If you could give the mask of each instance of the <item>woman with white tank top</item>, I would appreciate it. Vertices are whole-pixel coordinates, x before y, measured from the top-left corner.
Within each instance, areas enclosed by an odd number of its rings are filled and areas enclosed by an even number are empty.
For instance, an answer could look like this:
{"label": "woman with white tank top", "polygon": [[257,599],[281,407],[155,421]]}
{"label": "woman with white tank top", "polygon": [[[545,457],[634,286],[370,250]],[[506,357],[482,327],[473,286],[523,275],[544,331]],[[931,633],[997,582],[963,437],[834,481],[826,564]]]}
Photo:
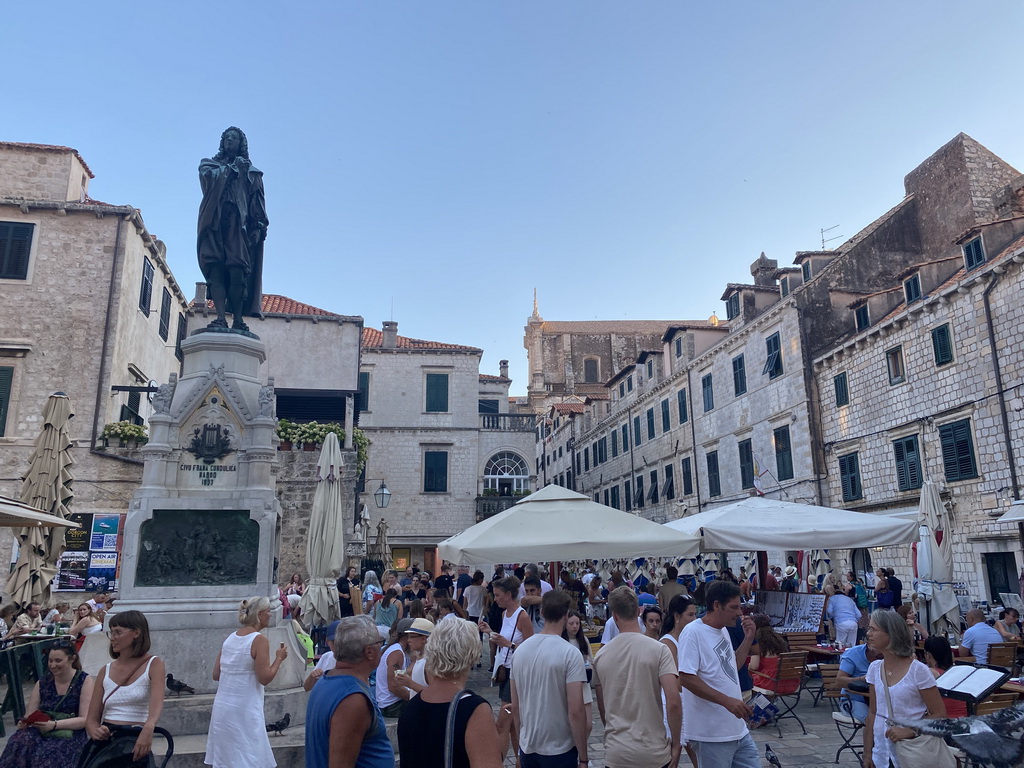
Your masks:
{"label": "woman with white tank top", "polygon": [[[667,613],[663,626],[665,633],[661,638],[661,642],[667,646],[677,660],[677,669],[679,665],[679,640],[682,629],[697,618],[696,606],[692,598],[687,595],[674,595],[669,602]],[[683,747],[694,766],[698,766],[696,755],[689,746],[684,743]],[[663,718],[667,736],[671,736],[666,714]],[[662,712],[667,713],[664,692],[662,692]],[[680,698],[682,698],[682,689],[680,688]]]}
{"label": "woman with white tank top", "polygon": [[108,625],[109,651],[114,660],[100,671],[86,718],[86,729],[91,740],[84,750],[81,765],[101,764],[105,757],[104,753],[117,751],[119,742],[135,739],[131,754],[132,762],[122,764],[142,767],[152,765],[152,746],[154,729],[162,712],[165,669],[163,660],[149,653],[151,645],[148,623],[142,612],[132,610],[111,615]]}

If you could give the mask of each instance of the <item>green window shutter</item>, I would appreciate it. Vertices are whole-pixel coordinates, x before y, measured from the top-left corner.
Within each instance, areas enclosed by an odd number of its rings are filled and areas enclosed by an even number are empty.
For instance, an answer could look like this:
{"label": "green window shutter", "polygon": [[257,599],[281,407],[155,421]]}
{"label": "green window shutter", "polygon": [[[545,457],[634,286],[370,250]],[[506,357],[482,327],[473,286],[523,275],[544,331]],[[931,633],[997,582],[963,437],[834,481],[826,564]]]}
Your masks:
{"label": "green window shutter", "polygon": [[951,334],[949,325],[947,324],[932,330],[932,337],[935,365],[938,367],[952,362],[953,358]]}
{"label": "green window shutter", "polygon": [[687,457],[681,460],[681,473],[683,489],[683,495],[693,495],[693,489],[691,463],[691,459]]}
{"label": "green window shutter", "polygon": [[773,433],[775,448],[777,470],[776,477],[778,481],[792,479],[794,475],[789,427],[786,426],[775,429]]}
{"label": "green window shutter", "polygon": [[839,464],[843,501],[850,501],[857,500],[862,498],[862,491],[859,473],[858,453],[853,453],[839,457]]}
{"label": "green window shutter", "polygon": [[843,372],[834,377],[835,403],[838,408],[849,404],[849,390],[847,373]]}
{"label": "green window shutter", "polygon": [[0,437],[5,436],[6,423],[9,410],[12,390],[14,368],[5,366],[0,368]]}
{"label": "green window shutter", "polygon": [[166,342],[169,337],[171,308],[171,294],[165,287],[162,291],[160,316],[159,321],[159,335]]}
{"label": "green window shutter", "polygon": [[677,401],[678,419],[680,424],[686,423],[688,420],[687,395],[686,389],[681,389],[677,394]]}
{"label": "green window shutter", "polygon": [[742,354],[732,360],[734,383],[734,393],[737,397],[745,393],[747,389],[745,373],[745,360]]}
{"label": "green window shutter", "polygon": [[663,432],[667,432],[671,429],[670,416],[670,407],[668,399],[661,401],[661,414],[662,428]]}
{"label": "green window shutter", "polygon": [[614,429],[611,433],[611,452],[612,458],[618,457],[618,437],[619,433],[618,429]]}
{"label": "green window shutter", "polygon": [[625,481],[623,487],[623,491],[625,511],[630,511],[633,507],[633,498],[631,488],[631,481]]}
{"label": "green window shutter", "polygon": [[702,389],[704,412],[708,412],[714,409],[713,382],[713,374],[708,374],[702,377]]}
{"label": "green window shutter", "polygon": [[448,491],[447,479],[448,461],[448,453],[444,451],[425,451],[424,456],[424,492],[443,493]]}
{"label": "green window shutter", "polygon": [[963,420],[940,427],[940,441],[942,449],[945,475],[947,481],[955,481],[969,479],[977,477],[977,468],[975,462],[969,420]]}
{"label": "green window shutter", "polygon": [[448,412],[449,408],[449,374],[440,374],[428,373],[426,376],[426,405],[425,410],[428,412]]}
{"label": "green window shutter", "polygon": [[636,490],[634,499],[636,508],[641,509],[644,507],[644,480],[642,476],[637,476],[635,479],[635,486]]}
{"label": "green window shutter", "polygon": [[663,492],[666,500],[671,500],[675,498],[674,478],[673,465],[666,465],[664,468],[665,480]]}
{"label": "green window shutter", "polygon": [[26,279],[27,276],[32,237],[35,225],[11,222],[0,222],[0,279]]}
{"label": "green window shutter", "polygon": [[706,458],[708,476],[709,496],[714,497],[721,495],[721,489],[719,469],[718,451],[707,453]]}
{"label": "green window shutter", "polygon": [[642,440],[641,421],[639,416],[635,416],[633,422],[634,430],[634,446],[637,447],[641,445]]}
{"label": "green window shutter", "polygon": [[740,472],[741,476],[741,488],[746,489],[754,487],[754,471],[751,439],[738,442]]}
{"label": "green window shutter", "polygon": [[654,409],[651,408],[646,411],[646,418],[648,439],[651,440],[655,438],[656,434]]}
{"label": "green window shutter", "polygon": [[143,257],[143,270],[142,281],[140,289],[139,307],[148,317],[151,310],[154,269],[152,263],[147,257]]}
{"label": "green window shutter", "polygon": [[621,428],[622,440],[622,449],[624,453],[629,450],[629,431],[628,424],[624,424]]}

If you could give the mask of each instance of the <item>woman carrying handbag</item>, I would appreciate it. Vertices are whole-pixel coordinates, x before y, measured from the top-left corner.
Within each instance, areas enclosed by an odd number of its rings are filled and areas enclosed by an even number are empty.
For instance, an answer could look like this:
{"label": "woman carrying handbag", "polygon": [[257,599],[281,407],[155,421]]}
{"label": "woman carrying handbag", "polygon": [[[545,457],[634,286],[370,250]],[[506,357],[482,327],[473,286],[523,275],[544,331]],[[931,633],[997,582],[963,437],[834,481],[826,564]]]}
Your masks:
{"label": "woman carrying handbag", "polygon": [[865,677],[871,692],[869,709],[864,728],[863,768],[889,768],[890,764],[898,768],[956,768],[956,760],[942,739],[929,736],[919,736],[913,729],[890,725],[889,720],[907,721],[925,718],[936,719],[945,718],[945,708],[933,676],[927,666],[914,658],[912,638],[906,621],[894,611],[880,609],[872,613],[867,642],[871,649],[882,654],[882,659],[872,662]]}

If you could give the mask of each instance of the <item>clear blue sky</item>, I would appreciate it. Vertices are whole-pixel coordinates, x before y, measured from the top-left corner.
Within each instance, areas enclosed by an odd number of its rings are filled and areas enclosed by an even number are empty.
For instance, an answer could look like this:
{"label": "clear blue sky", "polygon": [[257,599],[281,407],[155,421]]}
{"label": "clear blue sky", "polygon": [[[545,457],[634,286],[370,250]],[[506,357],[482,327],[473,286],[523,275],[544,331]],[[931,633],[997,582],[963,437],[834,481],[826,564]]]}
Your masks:
{"label": "clear blue sky", "polygon": [[763,251],[784,266],[797,250],[819,249],[821,227],[848,238],[901,199],[903,175],[962,130],[1017,167],[1024,167],[1018,76],[1024,6],[1018,2],[698,2],[694,0],[339,0],[319,3],[209,2],[7,3],[3,12],[5,93],[0,119],[0,140],[70,145],[80,151],[97,175],[90,187],[93,198],[141,208],[149,230],[167,243],[170,265],[189,295],[200,274],[195,259],[198,160],[215,152],[221,130],[234,123],[247,132],[253,163],[264,171],[270,220],[263,289],[344,314],[361,314],[370,327],[394,316],[403,335],[484,348],[483,372],[496,373],[499,358],[512,360],[513,394],[526,393],[526,359],[521,340],[536,286],[544,319],[701,319],[724,311],[718,298],[727,282],[749,282],[748,265]]}

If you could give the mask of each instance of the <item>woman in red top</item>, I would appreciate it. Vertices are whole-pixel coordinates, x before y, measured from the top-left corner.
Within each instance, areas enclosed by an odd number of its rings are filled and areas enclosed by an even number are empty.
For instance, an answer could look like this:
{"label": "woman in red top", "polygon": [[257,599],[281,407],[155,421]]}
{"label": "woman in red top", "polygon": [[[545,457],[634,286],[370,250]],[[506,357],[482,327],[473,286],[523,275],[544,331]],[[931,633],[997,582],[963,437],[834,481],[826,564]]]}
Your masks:
{"label": "woman in red top", "polygon": [[[939,635],[932,635],[924,640],[925,662],[936,679],[951,668],[954,664],[952,651],[947,639]],[[942,701],[945,706],[947,717],[952,718],[966,717],[968,713],[966,702],[948,698],[942,696]]]}
{"label": "woman in red top", "polygon": [[748,666],[755,687],[772,691],[780,696],[795,693],[800,684],[800,679],[788,680],[777,686],[774,679],[778,673],[779,654],[789,651],[787,641],[770,626],[770,617],[764,614],[753,616],[756,628],[756,643],[760,654],[749,656]]}

